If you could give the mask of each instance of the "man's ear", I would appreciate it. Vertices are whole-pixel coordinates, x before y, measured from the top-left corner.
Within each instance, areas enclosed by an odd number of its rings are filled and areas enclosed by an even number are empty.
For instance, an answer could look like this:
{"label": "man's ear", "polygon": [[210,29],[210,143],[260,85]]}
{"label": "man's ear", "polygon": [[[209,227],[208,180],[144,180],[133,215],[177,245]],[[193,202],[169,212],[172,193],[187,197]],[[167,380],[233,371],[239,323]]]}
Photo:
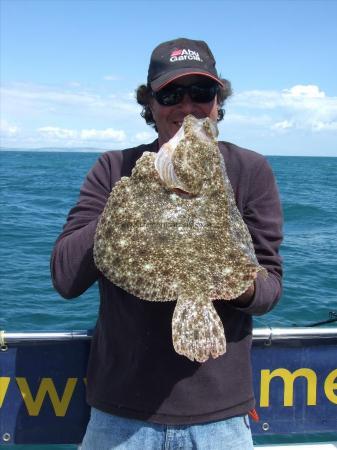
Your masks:
{"label": "man's ear", "polygon": [[153,102],[153,98],[150,98],[148,102],[148,106],[152,114],[153,114],[152,106]]}

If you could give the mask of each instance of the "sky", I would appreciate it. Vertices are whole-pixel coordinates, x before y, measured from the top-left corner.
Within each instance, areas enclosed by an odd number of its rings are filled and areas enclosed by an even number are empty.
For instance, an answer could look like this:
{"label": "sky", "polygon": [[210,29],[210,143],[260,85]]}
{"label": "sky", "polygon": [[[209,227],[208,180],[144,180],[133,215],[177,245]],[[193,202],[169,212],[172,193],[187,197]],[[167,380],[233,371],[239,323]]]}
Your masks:
{"label": "sky", "polygon": [[216,59],[218,72],[232,83],[233,95],[225,104],[226,116],[219,124],[220,139],[269,155],[337,156],[337,0],[204,1],[200,0],[142,1],[86,0],[0,0],[1,8],[1,111],[1,147],[11,148],[120,149],[151,142],[156,138],[156,133],[140,116],[141,107],[135,101],[135,89],[146,81],[149,60],[153,48],[161,42],[179,37],[206,40]]}

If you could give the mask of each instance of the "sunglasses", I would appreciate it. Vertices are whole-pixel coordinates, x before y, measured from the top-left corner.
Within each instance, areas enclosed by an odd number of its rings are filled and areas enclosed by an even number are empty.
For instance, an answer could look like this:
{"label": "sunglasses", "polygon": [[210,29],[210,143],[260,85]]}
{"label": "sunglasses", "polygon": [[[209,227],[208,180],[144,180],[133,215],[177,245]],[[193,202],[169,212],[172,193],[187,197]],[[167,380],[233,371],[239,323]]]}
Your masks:
{"label": "sunglasses", "polygon": [[196,83],[188,86],[172,85],[171,84],[157,92],[152,92],[152,96],[156,99],[159,104],[163,106],[171,106],[179,104],[183,99],[185,94],[188,94],[191,100],[192,101],[198,103],[207,103],[213,100],[218,92],[218,84],[214,83]]}

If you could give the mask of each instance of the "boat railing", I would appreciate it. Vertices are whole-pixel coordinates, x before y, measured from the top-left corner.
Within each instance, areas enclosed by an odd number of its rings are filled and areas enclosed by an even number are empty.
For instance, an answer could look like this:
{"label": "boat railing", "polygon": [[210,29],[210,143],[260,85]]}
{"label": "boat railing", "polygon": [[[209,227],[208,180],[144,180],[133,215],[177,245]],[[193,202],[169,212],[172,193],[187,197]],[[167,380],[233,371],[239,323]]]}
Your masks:
{"label": "boat railing", "polygon": [[[266,327],[262,328],[255,328],[253,331],[253,343],[275,343],[285,341],[326,339],[330,340],[337,339],[337,327],[316,328],[298,327],[277,328],[271,327]],[[24,342],[49,341],[88,340],[92,339],[92,330],[78,330],[74,331],[63,331],[47,332],[43,331],[25,332],[2,332],[3,339],[3,343],[10,344]]]}

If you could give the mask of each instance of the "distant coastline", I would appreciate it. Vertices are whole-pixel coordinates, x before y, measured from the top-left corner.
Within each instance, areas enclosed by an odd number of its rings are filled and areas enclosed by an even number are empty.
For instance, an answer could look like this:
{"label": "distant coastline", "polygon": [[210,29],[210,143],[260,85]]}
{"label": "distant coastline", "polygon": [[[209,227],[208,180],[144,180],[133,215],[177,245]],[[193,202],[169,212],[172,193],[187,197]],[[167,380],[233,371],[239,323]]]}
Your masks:
{"label": "distant coastline", "polygon": [[[117,149],[90,147],[49,147],[27,148],[18,148],[4,147],[0,147],[0,152],[25,152],[48,153],[102,153],[108,151],[113,151]],[[301,154],[277,154],[258,152],[267,157],[273,156],[282,157],[296,157],[329,158],[336,158],[337,154],[335,155],[323,154],[319,155]]]}
{"label": "distant coastline", "polygon": [[27,148],[16,148],[4,147],[0,147],[0,151],[4,151],[11,152],[15,151],[20,152],[73,152],[71,153],[77,152],[81,152],[100,153],[111,150],[112,149],[107,149],[92,147],[49,147]]}

